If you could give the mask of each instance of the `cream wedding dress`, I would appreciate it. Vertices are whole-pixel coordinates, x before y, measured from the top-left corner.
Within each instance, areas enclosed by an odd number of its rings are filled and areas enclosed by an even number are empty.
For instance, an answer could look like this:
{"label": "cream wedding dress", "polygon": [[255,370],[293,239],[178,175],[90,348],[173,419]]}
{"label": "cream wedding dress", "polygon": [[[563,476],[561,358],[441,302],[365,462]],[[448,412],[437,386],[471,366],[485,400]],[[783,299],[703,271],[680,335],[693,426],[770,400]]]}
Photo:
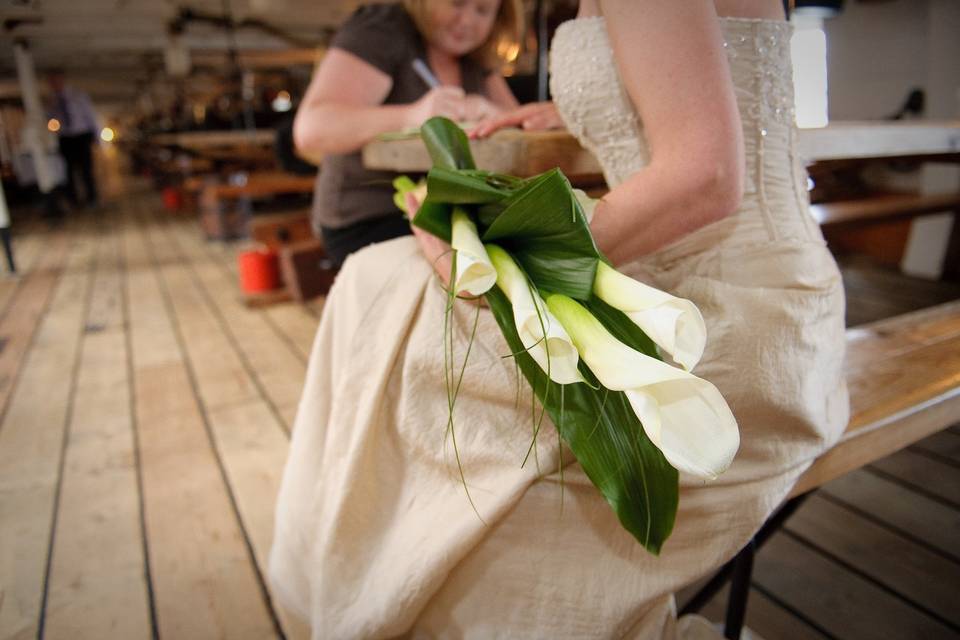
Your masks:
{"label": "cream wedding dress", "polygon": [[[672,593],[731,558],[781,501],[804,468],[842,433],[849,412],[841,371],[844,343],[842,285],[836,268],[808,211],[804,172],[795,155],[788,25],[769,21],[722,19],[721,23],[742,118],[747,154],[745,195],[739,211],[622,270],[699,304],[708,328],[707,352],[695,373],[713,382],[726,397],[740,424],[742,447],[730,470],[708,486],[683,477],[676,527],[659,558],[649,554],[622,529],[609,506],[564,449],[563,492],[559,481],[557,438],[551,426],[540,431],[537,462],[519,466],[531,438],[529,396],[516,407],[517,384],[508,349],[489,311],[480,312],[478,333],[457,404],[456,440],[479,519],[465,496],[449,439],[444,439],[447,411],[441,339],[444,295],[412,237],[368,247],[347,260],[331,292],[317,334],[278,504],[269,578],[282,602],[311,621],[315,638],[390,637],[564,638],[673,637],[689,626],[675,621]],[[596,154],[612,187],[648,160],[642,126],[619,84],[602,17],[566,22],[556,33],[552,56],[553,94],[571,130]],[[475,310],[464,303],[454,313],[458,356],[463,356]]]}

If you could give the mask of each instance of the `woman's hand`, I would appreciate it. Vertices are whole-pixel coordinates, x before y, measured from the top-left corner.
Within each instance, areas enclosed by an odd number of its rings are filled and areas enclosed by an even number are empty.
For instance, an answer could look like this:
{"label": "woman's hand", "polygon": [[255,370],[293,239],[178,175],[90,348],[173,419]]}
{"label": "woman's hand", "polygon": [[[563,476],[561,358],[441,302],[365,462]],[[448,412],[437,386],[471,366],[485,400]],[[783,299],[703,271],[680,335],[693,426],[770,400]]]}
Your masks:
{"label": "woman's hand", "polygon": [[526,104],[512,111],[491,118],[482,122],[468,134],[471,139],[483,138],[487,137],[499,129],[507,127],[520,127],[529,131],[562,128],[564,124],[554,103],[550,101]]}
{"label": "woman's hand", "polygon": [[492,119],[504,114],[504,110],[482,95],[476,94],[470,94],[465,97],[465,108],[463,122],[478,122]]}
{"label": "woman's hand", "polygon": [[468,110],[468,101],[461,87],[441,86],[431,90],[414,103],[408,105],[408,127],[417,127],[430,118],[436,116],[443,116],[456,121],[462,121],[466,119]]}

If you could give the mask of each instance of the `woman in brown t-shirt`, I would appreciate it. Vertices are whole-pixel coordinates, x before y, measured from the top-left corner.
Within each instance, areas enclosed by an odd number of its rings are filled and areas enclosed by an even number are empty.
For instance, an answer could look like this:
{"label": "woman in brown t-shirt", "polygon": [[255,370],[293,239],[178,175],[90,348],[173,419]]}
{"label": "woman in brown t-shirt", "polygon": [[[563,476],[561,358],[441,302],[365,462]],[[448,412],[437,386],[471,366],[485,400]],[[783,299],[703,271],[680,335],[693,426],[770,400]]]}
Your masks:
{"label": "woman in brown t-shirt", "polygon": [[[409,225],[393,204],[391,182],[395,174],[363,168],[359,149],[380,133],[416,127],[431,116],[440,115],[463,121],[478,121],[518,105],[502,76],[496,70],[496,46],[506,39],[518,39],[521,16],[519,0],[405,0],[403,4],[381,4],[360,7],[339,30],[316,72],[294,122],[294,140],[299,152],[310,158],[323,158],[314,196],[313,225],[323,236],[328,254],[338,265],[347,255],[366,245],[410,233]],[[422,60],[440,83],[433,89],[414,69],[413,61]]]}

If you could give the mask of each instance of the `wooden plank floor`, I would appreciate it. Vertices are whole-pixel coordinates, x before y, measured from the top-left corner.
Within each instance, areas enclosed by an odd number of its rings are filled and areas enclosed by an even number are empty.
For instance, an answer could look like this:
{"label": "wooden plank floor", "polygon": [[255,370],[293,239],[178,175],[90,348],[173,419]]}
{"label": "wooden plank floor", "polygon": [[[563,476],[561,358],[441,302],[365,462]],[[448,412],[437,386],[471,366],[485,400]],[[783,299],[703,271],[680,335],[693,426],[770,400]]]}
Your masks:
{"label": "wooden plank floor", "polygon": [[[235,247],[203,242],[194,221],[162,214],[156,197],[144,192],[126,197],[99,216],[77,216],[55,230],[31,220],[16,226],[15,245],[22,275],[0,279],[0,638],[307,637],[307,629],[276,606],[263,577],[271,539],[274,500],[289,442],[289,434],[322,301],[307,306],[284,304],[253,310],[241,305],[236,286]],[[749,628],[763,638],[960,638],[960,427],[954,427],[876,464],[831,483],[808,502],[759,554],[747,617]],[[960,288],[911,280],[852,261],[845,270],[852,324],[960,297]],[[712,620],[722,617],[722,593],[704,611]]]}

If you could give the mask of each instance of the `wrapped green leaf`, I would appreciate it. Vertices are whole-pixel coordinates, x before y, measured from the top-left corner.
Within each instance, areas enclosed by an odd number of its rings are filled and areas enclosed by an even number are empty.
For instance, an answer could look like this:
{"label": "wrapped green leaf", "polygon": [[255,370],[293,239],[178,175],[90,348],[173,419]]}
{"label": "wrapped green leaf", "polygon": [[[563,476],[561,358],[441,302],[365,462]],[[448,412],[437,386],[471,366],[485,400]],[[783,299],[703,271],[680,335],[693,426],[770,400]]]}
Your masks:
{"label": "wrapped green leaf", "polygon": [[679,496],[677,471],[669,465],[661,452],[651,443],[623,393],[602,389],[588,369],[582,366],[581,371],[593,387],[583,383],[563,385],[562,397],[559,386],[551,382],[542,370],[526,352],[514,326],[512,307],[508,299],[498,288],[493,288],[485,296],[511,351],[515,353],[519,367],[586,474],[612,507],[623,527],[629,532],[651,553],[657,554],[673,529]]}
{"label": "wrapped green leaf", "polygon": [[[476,170],[466,137],[452,121],[435,117],[423,125],[422,134],[434,164],[428,179],[428,195],[413,223],[449,242],[451,238],[451,213],[455,208],[461,236],[466,230],[471,242],[456,241],[467,262],[463,272],[476,266],[477,243],[482,240],[497,272],[497,285],[484,294],[518,366],[582,468],[614,510],[623,527],[652,553],[658,553],[674,526],[679,495],[677,467],[710,478],[725,469],[739,440],[735,422],[721,396],[709,383],[660,361],[660,348],[679,355],[688,369],[698,358],[694,306],[614,272],[595,245],[583,207],[595,202],[575,190],[558,169],[525,180]],[[552,370],[549,339],[567,341],[580,355],[562,361],[571,371]],[[651,326],[661,341],[659,348],[643,329]],[[557,308],[558,316],[543,308],[541,296]],[[710,439],[716,437],[724,443],[713,450]]]}
{"label": "wrapped green leaf", "polygon": [[496,242],[511,251],[530,277],[540,288],[582,300],[590,299],[600,256],[582,210],[573,193],[569,181],[556,168],[533,180],[514,194],[504,210],[482,235],[483,242]]}

